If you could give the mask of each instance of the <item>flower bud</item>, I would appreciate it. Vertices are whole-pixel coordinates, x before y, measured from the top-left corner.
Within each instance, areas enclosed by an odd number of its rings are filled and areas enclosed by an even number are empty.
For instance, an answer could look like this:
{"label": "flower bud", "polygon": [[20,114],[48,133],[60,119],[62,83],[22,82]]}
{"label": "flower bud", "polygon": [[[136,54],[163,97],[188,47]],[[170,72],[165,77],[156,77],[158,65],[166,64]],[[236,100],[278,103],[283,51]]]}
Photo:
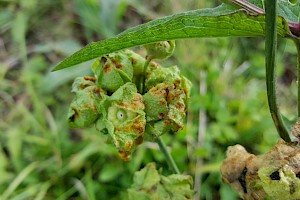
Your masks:
{"label": "flower bud", "polygon": [[185,91],[183,89],[177,88],[175,84],[160,83],[156,86],[150,89],[144,96],[145,110],[148,124],[146,133],[151,134],[157,137],[165,133],[173,133],[183,128],[184,124],[184,119],[186,115],[186,111],[187,107],[186,103],[187,99]]}
{"label": "flower bud", "polygon": [[[87,127],[94,123],[97,119],[99,115],[97,110],[96,103],[97,105],[100,101],[100,94],[105,94],[105,91],[100,88],[96,86],[89,86],[81,90],[76,90],[76,95],[71,104],[69,109],[68,118],[68,122],[70,127],[78,128],[82,128]],[[78,88],[77,85],[76,88]]]}
{"label": "flower bud", "polygon": [[[102,57],[100,62],[99,60],[94,63],[93,68],[94,73],[96,73],[100,87],[110,92],[115,92],[116,90],[127,82],[131,82],[133,77],[133,67],[131,61],[126,54],[125,55],[123,51],[119,52],[113,53],[106,56]],[[101,62],[102,61],[105,63],[101,64]]]}
{"label": "flower bud", "polygon": [[175,86],[180,88],[185,89],[188,91],[191,89],[191,85],[190,81],[183,76],[177,66],[167,67],[167,68],[156,66],[158,67],[152,67],[147,71],[145,83],[146,87],[148,90],[160,83],[175,84]]}
{"label": "flower bud", "polygon": [[77,91],[85,89],[86,87],[93,86],[97,83],[94,82],[96,82],[96,78],[89,76],[86,76],[82,77],[77,77],[74,81],[72,85],[72,89],[71,91],[76,93]]}
{"label": "flower bud", "polygon": [[165,41],[154,43],[144,45],[147,51],[147,56],[148,56],[153,59],[165,59],[169,57],[173,54],[175,47],[175,41],[171,40],[173,41]]}
{"label": "flower bud", "polygon": [[102,113],[104,123],[98,127],[102,132],[105,128],[119,152],[120,157],[124,160],[130,160],[130,156],[135,149],[143,140],[143,136],[145,129],[146,121],[145,116],[143,99],[141,95],[137,91],[136,86],[132,83],[127,83],[122,86],[108,98],[103,104],[106,109],[104,113]]}

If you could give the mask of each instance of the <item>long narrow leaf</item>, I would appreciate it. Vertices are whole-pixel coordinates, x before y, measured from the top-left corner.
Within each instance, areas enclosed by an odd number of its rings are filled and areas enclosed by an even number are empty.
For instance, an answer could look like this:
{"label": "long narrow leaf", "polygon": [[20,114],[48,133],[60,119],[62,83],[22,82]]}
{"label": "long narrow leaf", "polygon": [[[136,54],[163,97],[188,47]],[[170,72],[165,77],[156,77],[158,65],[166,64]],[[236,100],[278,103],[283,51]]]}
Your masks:
{"label": "long narrow leaf", "polygon": [[[265,16],[263,15],[253,16],[242,10],[236,10],[229,6],[222,5],[216,8],[195,10],[166,17],[149,22],[127,30],[113,38],[98,42],[91,43],[64,60],[54,68],[54,71],[66,68],[98,57],[109,53],[123,49],[154,42],[178,39],[186,38],[217,37],[230,37],[234,36],[245,37],[253,37],[264,36],[265,30]],[[287,22],[280,16],[278,19],[278,34],[282,37],[288,37],[290,33]]]}
{"label": "long narrow leaf", "polygon": [[22,170],[19,174],[13,181],[9,186],[4,192],[2,196],[0,196],[0,199],[7,199],[16,189],[22,182],[32,171],[38,167],[38,163],[37,162],[33,162],[35,163],[32,163]]}

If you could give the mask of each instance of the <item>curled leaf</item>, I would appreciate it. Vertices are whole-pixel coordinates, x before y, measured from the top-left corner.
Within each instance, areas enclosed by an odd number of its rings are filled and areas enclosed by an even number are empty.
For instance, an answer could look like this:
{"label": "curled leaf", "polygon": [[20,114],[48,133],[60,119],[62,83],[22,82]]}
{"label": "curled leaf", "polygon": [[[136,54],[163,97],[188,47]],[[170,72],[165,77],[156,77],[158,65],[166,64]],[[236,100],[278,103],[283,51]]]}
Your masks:
{"label": "curled leaf", "polygon": [[128,200],[142,199],[143,200],[167,199],[182,200],[192,199],[194,192],[192,188],[193,182],[192,177],[188,175],[179,175],[175,174],[168,176],[164,176],[159,173],[156,169],[155,163],[149,163],[141,170],[135,173],[134,178],[134,182],[131,187],[127,191],[128,196]]}
{"label": "curled leaf", "polygon": [[147,72],[147,78],[145,83],[148,90],[148,92],[143,96],[145,101],[145,110],[148,124],[147,122],[146,132],[148,133],[149,139],[157,137],[165,133],[173,133],[183,128],[184,124],[184,119],[186,115],[187,105],[189,98],[189,94],[191,87],[191,83],[180,73],[179,68],[175,66],[167,68],[162,68],[152,64]]}
{"label": "curled leaf", "polygon": [[144,104],[142,96],[137,92],[136,86],[132,83],[127,83],[120,87],[112,96],[108,97],[102,105],[107,109],[101,113],[103,117],[100,118],[102,122],[102,126],[97,127],[101,130],[106,129],[114,144],[118,150],[120,155],[123,160],[129,160],[132,153],[135,149],[143,140],[143,136],[145,129],[146,122],[144,108]]}
{"label": "curled leaf", "polygon": [[91,125],[96,121],[99,116],[96,105],[101,101],[101,95],[99,94],[105,94],[106,92],[100,88],[96,86],[89,86],[83,89],[78,89],[81,87],[76,84],[74,86],[76,88],[72,90],[77,92],[75,97],[71,103],[69,110],[68,117],[68,122],[70,127],[78,128],[82,128],[87,127]]}
{"label": "curled leaf", "polygon": [[133,75],[133,68],[131,60],[128,57],[123,51],[119,51],[121,52],[112,53],[106,56],[104,56],[94,64],[93,69],[97,76],[99,86],[104,89],[110,92],[114,92],[120,87],[126,83],[132,81]]}

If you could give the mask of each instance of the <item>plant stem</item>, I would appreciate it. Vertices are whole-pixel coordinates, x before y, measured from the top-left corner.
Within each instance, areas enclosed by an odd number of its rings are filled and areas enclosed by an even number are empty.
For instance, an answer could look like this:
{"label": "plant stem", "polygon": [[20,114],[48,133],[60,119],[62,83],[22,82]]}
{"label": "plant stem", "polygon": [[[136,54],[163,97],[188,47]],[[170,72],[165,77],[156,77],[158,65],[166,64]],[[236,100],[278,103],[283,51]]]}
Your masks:
{"label": "plant stem", "polygon": [[298,101],[297,109],[298,107],[297,111],[298,109],[298,117],[300,117],[300,41],[297,39],[295,39],[294,42],[297,48],[297,68],[298,74],[297,78],[298,92],[298,98],[297,103]]}
{"label": "plant stem", "polygon": [[151,56],[147,56],[144,66],[143,71],[142,83],[141,88],[141,94],[144,94],[146,90],[145,89],[146,72],[149,64],[152,60],[152,57]]}
{"label": "plant stem", "polygon": [[[201,108],[199,111],[199,120],[198,135],[198,139],[196,149],[198,149],[203,148],[205,141],[205,136],[207,123],[206,110],[205,108]],[[194,198],[195,200],[200,199],[201,191],[201,182],[202,174],[198,169],[202,168],[203,163],[203,159],[201,156],[197,156],[196,161],[195,180],[194,189],[195,193]],[[200,76],[199,93],[202,97],[203,96],[207,95],[207,72],[204,70],[200,70]]]}
{"label": "plant stem", "polygon": [[[161,137],[158,137],[156,142],[157,142],[160,148],[160,149],[164,155],[170,168],[174,173],[179,174],[180,174],[180,172],[173,158],[170,153],[169,153],[165,144]],[[152,61],[153,57],[151,56],[147,56],[144,66],[143,72],[142,85],[140,93],[143,95],[146,92],[145,87],[146,73],[149,63]]]}
{"label": "plant stem", "polygon": [[287,142],[291,142],[290,136],[288,131],[283,121],[277,104],[276,89],[276,75],[275,73],[276,69],[276,65],[275,61],[276,59],[277,37],[277,0],[270,1],[265,1],[266,15],[266,39],[265,43],[266,55],[266,75],[267,93],[270,112],[275,125],[280,136],[283,139]]}
{"label": "plant stem", "polygon": [[166,146],[164,142],[161,137],[158,137],[157,140],[158,146],[159,144],[160,149],[164,155],[166,159],[169,166],[174,173],[179,174],[180,174],[180,172],[174,160],[168,151]]}

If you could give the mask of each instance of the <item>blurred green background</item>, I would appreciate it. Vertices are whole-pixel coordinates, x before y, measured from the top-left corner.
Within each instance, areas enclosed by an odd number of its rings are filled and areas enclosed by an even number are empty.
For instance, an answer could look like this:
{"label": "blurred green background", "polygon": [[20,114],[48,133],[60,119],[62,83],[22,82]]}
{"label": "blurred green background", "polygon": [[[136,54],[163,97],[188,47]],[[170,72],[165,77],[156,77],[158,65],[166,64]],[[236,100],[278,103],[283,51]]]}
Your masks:
{"label": "blurred green background", "polygon": [[[164,16],[193,9],[218,6],[221,2],[208,0],[66,0],[1,0],[0,5],[0,199],[122,199],[124,192],[132,183],[133,173],[154,160],[167,176],[171,172],[156,143],[146,142],[139,146],[131,162],[126,163],[119,159],[114,148],[105,143],[105,138],[94,129],[70,129],[67,125],[66,117],[69,104],[74,96],[70,91],[72,82],[75,77],[91,74],[90,62],[65,70],[54,72],[49,72],[58,62],[90,42],[111,37],[130,27]],[[186,128],[174,136],[164,135],[163,138],[171,149],[175,160],[183,173],[193,175],[198,174],[197,189],[201,191],[201,199],[211,200],[216,199],[230,200],[238,198],[228,185],[222,183],[219,169],[227,147],[238,143],[244,145],[250,153],[265,153],[279,139],[268,111],[266,96],[264,58],[264,38],[212,38],[210,39],[191,39],[178,41],[175,53],[171,58],[163,62],[164,66],[178,65],[186,76],[194,83]],[[280,106],[286,117],[291,118],[296,115],[296,51],[291,41],[279,41],[278,62],[278,93]],[[142,52],[142,48],[136,48],[137,52]]]}

